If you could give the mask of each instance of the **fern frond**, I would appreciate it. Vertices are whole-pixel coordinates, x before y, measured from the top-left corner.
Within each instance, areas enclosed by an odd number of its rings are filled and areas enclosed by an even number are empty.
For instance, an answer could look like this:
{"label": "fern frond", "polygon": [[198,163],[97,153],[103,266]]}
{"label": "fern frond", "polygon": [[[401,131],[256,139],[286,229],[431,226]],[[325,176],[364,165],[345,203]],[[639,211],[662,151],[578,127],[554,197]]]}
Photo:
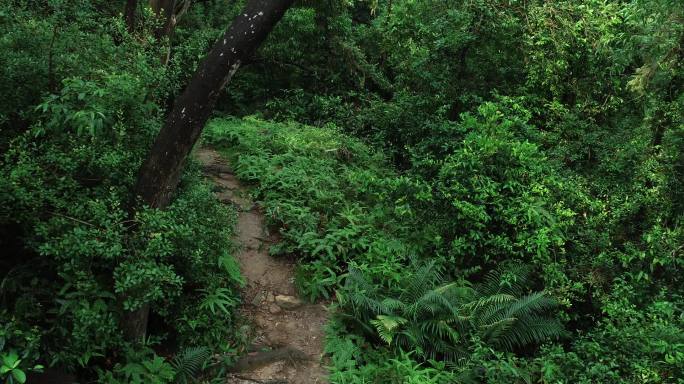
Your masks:
{"label": "fern frond", "polygon": [[211,350],[206,347],[189,347],[172,359],[171,364],[176,372],[175,383],[181,384],[185,384],[192,380],[192,381],[196,380],[198,374],[203,368],[204,364],[211,356]]}
{"label": "fern frond", "polygon": [[507,311],[507,317],[520,317],[533,314],[538,313],[557,306],[557,302],[548,296],[543,292],[535,292],[520,298],[510,305]]}
{"label": "fern frond", "polygon": [[380,302],[381,308],[383,313],[393,313],[398,310],[405,307],[406,306],[404,303],[397,299],[391,298],[385,298]]}
{"label": "fern frond", "polygon": [[419,267],[411,276],[408,280],[404,289],[404,290],[400,296],[400,300],[404,302],[415,302],[424,294],[438,283],[442,281],[442,276],[435,266],[435,262],[431,261]]}
{"label": "fern frond", "polygon": [[505,334],[501,334],[496,340],[492,340],[493,345],[510,350],[515,347],[541,343],[550,339],[557,339],[564,335],[565,331],[561,323],[556,319],[551,319],[539,316],[533,316],[515,321],[510,328]]}
{"label": "fern frond", "polygon": [[455,304],[460,303],[468,302],[472,301],[476,293],[476,292],[473,288],[463,284],[462,282],[455,282],[448,284],[444,285],[435,289],[437,291],[445,297],[450,302]]}
{"label": "fern frond", "polygon": [[523,264],[508,263],[504,265],[492,270],[485,275],[483,282],[479,285],[478,290],[482,295],[488,296],[501,293],[515,296],[519,295],[523,292],[527,285],[529,273],[529,268]]}
{"label": "fern frond", "polygon": [[444,311],[445,309],[451,307],[450,303],[445,298],[433,291],[428,291],[416,301],[404,308],[404,313],[409,317],[415,319],[419,319],[424,317],[433,316],[437,313]]}
{"label": "fern frond", "polygon": [[511,303],[515,302],[515,297],[506,297],[499,295],[495,295],[500,297],[492,297],[491,301],[486,298],[481,298],[473,307],[472,312],[470,312],[472,319],[474,325],[478,327],[486,326],[488,324],[495,323],[510,317],[508,314],[508,309]]}
{"label": "fern frond", "polygon": [[203,289],[202,291],[204,295],[200,303],[199,308],[205,310],[209,310],[214,316],[219,312],[228,315],[231,313],[231,309],[236,306],[238,302],[235,296],[230,289],[220,287],[212,291],[208,289]]}
{"label": "fern frond", "polygon": [[468,310],[474,313],[479,311],[483,308],[490,308],[493,306],[501,306],[511,302],[515,301],[515,297],[511,295],[498,293],[493,295],[483,296],[472,302],[464,304],[463,308]]}
{"label": "fern frond", "polygon": [[246,284],[245,280],[241,273],[239,264],[235,258],[226,252],[224,252],[218,259],[218,266],[224,270],[229,276],[233,281],[237,282],[240,286],[244,288]]}
{"label": "fern frond", "polygon": [[428,321],[422,322],[419,326],[422,333],[428,335],[430,335],[433,339],[435,336],[439,339],[443,340],[447,340],[451,343],[455,343],[459,342],[461,337],[459,333],[444,320],[430,320]]}
{"label": "fern frond", "polygon": [[476,336],[491,346],[507,350],[523,345],[539,343],[553,337],[559,337],[563,332],[560,322],[549,315],[549,310],[557,305],[554,300],[542,292],[536,292],[521,296],[528,273],[523,265],[490,271],[484,282],[474,288],[461,281],[443,284],[442,275],[433,261],[418,266],[412,275],[400,283],[396,297],[382,289],[382,285],[375,285],[360,271],[352,268],[346,279],[343,293],[338,296],[343,307],[348,311],[341,316],[360,326],[363,332],[399,350],[414,350],[421,358],[448,361],[459,361],[462,365],[467,363],[471,336]]}
{"label": "fern frond", "polygon": [[378,315],[375,320],[371,320],[371,322],[375,327],[381,339],[391,346],[397,328],[406,323],[408,320],[401,317],[395,316],[390,316]]}
{"label": "fern frond", "polygon": [[506,334],[513,326],[517,319],[511,318],[505,318],[496,322],[488,324],[481,326],[481,333],[480,337],[486,342],[492,344],[497,344]]}

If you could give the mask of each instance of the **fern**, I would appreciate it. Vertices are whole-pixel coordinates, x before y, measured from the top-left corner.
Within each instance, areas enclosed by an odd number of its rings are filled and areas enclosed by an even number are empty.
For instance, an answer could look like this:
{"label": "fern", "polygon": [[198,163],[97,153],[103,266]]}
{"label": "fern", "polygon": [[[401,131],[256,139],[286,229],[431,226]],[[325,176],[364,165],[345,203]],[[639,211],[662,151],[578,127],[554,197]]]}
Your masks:
{"label": "fern", "polygon": [[563,332],[560,322],[549,315],[557,303],[543,292],[523,293],[527,283],[527,270],[523,267],[514,266],[489,272],[480,284],[474,287],[466,283],[454,282],[445,284],[442,275],[432,262],[416,267],[416,272],[407,276],[398,292],[388,292],[382,289],[357,269],[351,268],[346,278],[344,287],[338,294],[340,304],[345,313],[340,315],[364,334],[392,347],[405,350],[416,350],[426,359],[439,359],[454,362],[467,360],[469,344],[474,336],[494,348],[509,351],[520,346],[540,343],[548,339],[559,337]]}
{"label": "fern", "polygon": [[529,268],[522,264],[508,263],[503,266],[489,271],[485,276],[482,283],[478,287],[479,293],[483,296],[489,296],[497,294],[506,294],[516,296],[523,292],[528,284]]}
{"label": "fern", "polygon": [[222,314],[227,315],[231,315],[231,308],[235,307],[238,303],[231,290],[227,288],[221,288],[219,287],[212,291],[207,289],[202,291],[204,295],[200,303],[199,308],[205,310],[209,310],[214,315],[220,312]]}
{"label": "fern", "polygon": [[211,350],[206,347],[188,347],[181,353],[175,356],[171,362],[172,367],[176,370],[176,374],[174,382],[180,384],[196,381],[198,373],[203,369],[204,365],[209,359],[211,355]]}
{"label": "fern", "polygon": [[395,330],[408,321],[402,317],[394,316],[377,315],[377,319],[372,320],[370,321],[375,327],[381,339],[387,343],[387,344],[391,344],[394,338]]}
{"label": "fern", "polygon": [[218,262],[218,266],[224,270],[229,276],[232,280],[236,282],[242,287],[246,286],[246,282],[244,278],[241,274],[240,267],[236,259],[227,252],[223,251],[225,252],[219,257]]}

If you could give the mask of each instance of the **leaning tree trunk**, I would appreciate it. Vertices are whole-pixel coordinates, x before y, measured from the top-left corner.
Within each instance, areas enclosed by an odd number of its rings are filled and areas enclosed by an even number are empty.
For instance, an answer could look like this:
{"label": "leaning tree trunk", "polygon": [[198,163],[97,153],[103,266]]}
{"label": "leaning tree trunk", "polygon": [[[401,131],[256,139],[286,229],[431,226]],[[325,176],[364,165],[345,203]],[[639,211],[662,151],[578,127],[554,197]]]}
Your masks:
{"label": "leaning tree trunk", "polygon": [[[295,0],[250,0],[225,33],[214,45],[197,70],[181,95],[176,98],[172,111],[167,118],[138,174],[135,192],[142,200],[144,204],[154,208],[163,208],[168,205],[179,181],[185,161],[197,140],[214,108],[217,99],[220,93],[243,62],[248,59],[264,40]],[[144,306],[138,310],[126,314],[124,329],[128,340],[138,340],[145,335],[149,306]]]}

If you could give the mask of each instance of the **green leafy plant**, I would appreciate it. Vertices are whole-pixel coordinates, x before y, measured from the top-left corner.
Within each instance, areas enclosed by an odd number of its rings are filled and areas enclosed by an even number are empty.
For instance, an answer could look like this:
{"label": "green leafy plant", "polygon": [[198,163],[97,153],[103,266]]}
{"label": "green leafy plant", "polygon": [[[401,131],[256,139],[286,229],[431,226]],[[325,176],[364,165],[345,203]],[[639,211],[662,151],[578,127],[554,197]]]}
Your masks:
{"label": "green leafy plant", "polygon": [[346,279],[344,289],[338,292],[342,317],[354,328],[371,337],[377,337],[391,347],[417,351],[426,359],[443,359],[462,363],[469,358],[471,338],[476,337],[492,347],[510,351],[517,347],[539,343],[562,336],[564,332],[559,321],[550,315],[549,311],[557,305],[556,301],[541,292],[522,294],[526,284],[524,274],[498,270],[488,273],[486,281],[473,287],[464,282],[444,283],[444,279],[434,261],[415,268],[395,289],[388,292],[374,284],[359,270],[351,269]]}
{"label": "green leafy plant", "polygon": [[176,372],[170,364],[163,358],[155,355],[150,358],[145,359],[120,365],[114,368],[113,372],[107,372],[101,375],[100,380],[105,383],[112,384],[126,383],[137,384],[149,383],[160,384],[173,383],[176,376]]}
{"label": "green leafy plant", "polygon": [[199,307],[201,309],[207,309],[214,315],[222,314],[226,315],[231,313],[231,309],[238,305],[233,293],[230,289],[224,288],[217,288],[213,290],[209,289],[203,290],[204,295],[201,300]]}
{"label": "green leafy plant", "polygon": [[20,368],[21,360],[16,352],[11,352],[0,355],[0,361],[3,365],[0,365],[0,378],[5,378],[8,383],[12,384],[16,382],[22,384],[26,382],[26,373]]}
{"label": "green leafy plant", "polygon": [[175,369],[176,375],[174,381],[175,383],[186,384],[197,379],[198,375],[204,367],[205,364],[211,356],[211,349],[204,347],[189,347],[184,350],[175,356],[171,362],[171,366]]}
{"label": "green leafy plant", "polygon": [[22,384],[26,382],[27,378],[27,371],[42,372],[44,366],[37,364],[31,367],[27,367],[20,355],[15,351],[11,350],[8,352],[0,353],[0,379],[4,379],[6,383],[11,384],[17,383]]}
{"label": "green leafy plant", "polygon": [[[332,383],[571,383],[666,384],[682,382],[684,227],[684,10],[681,0],[565,0],[543,1],[483,0],[375,0],[369,1],[302,1],[290,9],[264,44],[231,80],[230,91],[218,95],[217,116],[206,130],[205,140],[226,153],[238,178],[254,187],[251,191],[280,241],[269,248],[273,255],[299,259],[295,284],[310,301],[321,299],[341,305],[328,342]],[[121,2],[100,0],[0,1],[0,236],[0,355],[6,359],[0,381],[17,381],[39,363],[73,372],[81,382],[93,379],[98,371],[111,382],[166,382],[208,374],[188,351],[188,369],[123,340],[121,310],[150,306],[154,340],[165,339],[165,351],[205,346],[229,363],[248,342],[248,332],[237,329],[238,288],[244,285],[230,242],[237,213],[218,203],[192,160],[167,210],[139,208],[132,193],[137,171],[173,101],[242,2],[192,1],[168,42],[161,44],[154,34],[159,22],[149,9],[138,9],[138,24],[128,29]],[[549,317],[555,312],[569,330],[569,338],[555,343],[559,323]],[[161,66],[159,56],[171,44],[169,63]]]}

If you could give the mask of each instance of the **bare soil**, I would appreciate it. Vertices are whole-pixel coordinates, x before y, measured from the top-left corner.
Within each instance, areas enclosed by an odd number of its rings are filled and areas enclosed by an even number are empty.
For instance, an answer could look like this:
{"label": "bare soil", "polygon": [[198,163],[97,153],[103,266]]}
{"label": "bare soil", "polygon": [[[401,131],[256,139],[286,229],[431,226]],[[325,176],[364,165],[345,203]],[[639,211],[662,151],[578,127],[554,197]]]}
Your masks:
{"label": "bare soil", "polygon": [[251,325],[253,341],[251,349],[256,351],[245,356],[237,365],[238,370],[228,382],[235,383],[279,383],[306,384],[327,383],[323,360],[324,334],[323,328],[327,318],[327,310],[323,304],[305,304],[297,298],[294,283],[295,261],[270,256],[268,251],[270,245],[277,241],[277,236],[269,233],[264,224],[264,217],[258,206],[251,201],[247,190],[235,177],[228,163],[214,149],[200,148],[194,154],[204,166],[207,175],[220,190],[215,194],[222,202],[235,205],[238,211],[237,233],[234,240],[239,246],[237,256],[246,285],[243,294],[242,313]]}

